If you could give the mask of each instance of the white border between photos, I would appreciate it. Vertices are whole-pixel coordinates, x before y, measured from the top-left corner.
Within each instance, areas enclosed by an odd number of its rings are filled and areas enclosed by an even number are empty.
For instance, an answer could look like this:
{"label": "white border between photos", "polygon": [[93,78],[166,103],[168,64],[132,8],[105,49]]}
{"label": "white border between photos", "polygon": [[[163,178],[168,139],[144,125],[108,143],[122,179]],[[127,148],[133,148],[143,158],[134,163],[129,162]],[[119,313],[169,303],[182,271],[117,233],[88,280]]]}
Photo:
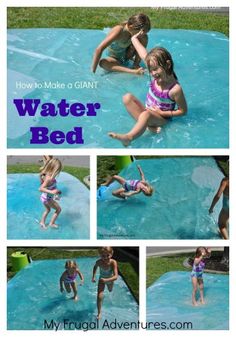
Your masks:
{"label": "white border between photos", "polygon": [[[236,89],[235,80],[236,68],[235,64],[236,56],[235,26],[236,16],[236,6],[234,0],[197,0],[197,6],[195,0],[165,0],[158,1],[154,0],[136,1],[132,0],[128,2],[124,0],[119,0],[119,6],[108,1],[76,0],[52,0],[43,1],[29,0],[0,0],[0,58],[2,62],[1,71],[2,84],[0,88],[0,109],[1,113],[0,132],[0,184],[1,198],[0,252],[1,259],[0,276],[0,313],[0,334],[6,336],[31,336],[32,332],[36,336],[47,335],[55,333],[51,331],[6,331],[6,286],[7,282],[6,273],[6,246],[74,246],[77,242],[61,240],[48,240],[46,243],[40,240],[18,240],[6,241],[6,161],[7,155],[41,155],[45,153],[63,155],[90,155],[91,195],[90,207],[91,239],[78,243],[79,246],[101,246],[108,241],[96,240],[96,155],[129,154],[137,155],[139,154],[160,155],[164,154],[173,155],[230,155],[231,205],[235,199],[235,190],[231,187],[236,185],[236,163],[235,158],[236,142],[235,129],[236,121],[235,112],[232,108]],[[6,149],[6,100],[7,96],[6,83],[6,25],[6,7],[48,7],[52,6],[59,7],[108,7],[112,6],[119,7],[141,7],[145,2],[145,7],[230,7],[230,106],[230,150],[219,149],[179,150],[149,149],[145,150],[109,149],[83,149],[79,150],[73,149],[48,150],[40,149]],[[236,329],[235,315],[236,309],[236,264],[232,262],[236,255],[236,247],[234,243],[236,229],[234,225],[235,211],[232,206],[230,217],[232,225],[230,229],[230,240],[226,244],[230,246],[230,331],[160,331],[110,331],[111,336],[130,336],[131,333],[140,336],[144,333],[148,335],[165,334],[165,336],[187,334],[193,336],[201,335],[206,336],[232,336]],[[200,245],[213,246],[224,246],[225,241],[219,240],[214,241],[208,240],[204,241],[180,241],[168,240],[162,241],[142,240],[138,241],[118,240],[111,240],[108,245],[119,246],[140,246],[140,321],[145,322],[146,306],[146,246],[196,246]],[[75,331],[58,331],[56,336],[68,336],[68,334],[76,335],[85,333],[85,336],[104,335],[104,331],[91,331],[87,332]]]}

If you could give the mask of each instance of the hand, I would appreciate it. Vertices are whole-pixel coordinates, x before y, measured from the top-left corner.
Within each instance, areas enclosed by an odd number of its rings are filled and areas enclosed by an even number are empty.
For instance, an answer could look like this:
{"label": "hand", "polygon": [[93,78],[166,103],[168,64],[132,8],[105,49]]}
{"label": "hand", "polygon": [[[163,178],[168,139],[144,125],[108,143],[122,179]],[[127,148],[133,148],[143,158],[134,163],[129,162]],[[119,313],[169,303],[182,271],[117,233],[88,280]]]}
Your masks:
{"label": "hand", "polygon": [[145,109],[151,113],[151,114],[155,116],[156,114],[161,115],[162,115],[162,110],[156,106],[151,106],[153,107],[149,107]]}
{"label": "hand", "polygon": [[103,278],[101,278],[98,280],[102,283],[105,283],[107,281]]}
{"label": "hand", "polygon": [[140,37],[144,35],[144,31],[142,28],[138,33],[134,34],[131,38],[131,42],[134,37],[134,39]]}
{"label": "hand", "polygon": [[96,279],[93,277],[91,281],[94,283],[96,283]]}

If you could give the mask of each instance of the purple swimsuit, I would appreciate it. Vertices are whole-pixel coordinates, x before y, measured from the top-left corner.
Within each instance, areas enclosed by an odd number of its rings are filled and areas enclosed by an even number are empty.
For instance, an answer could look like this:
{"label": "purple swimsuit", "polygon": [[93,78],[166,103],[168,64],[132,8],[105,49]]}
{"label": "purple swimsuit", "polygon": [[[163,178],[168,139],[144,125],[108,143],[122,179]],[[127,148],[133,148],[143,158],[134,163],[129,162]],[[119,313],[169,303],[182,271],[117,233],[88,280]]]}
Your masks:
{"label": "purple swimsuit", "polygon": [[[48,194],[50,193],[43,192],[41,195],[40,199],[42,202],[44,204],[48,202],[53,199],[53,194]],[[48,191],[49,190],[53,190],[56,189],[56,183],[57,183],[56,179],[53,179],[53,180],[50,186],[47,186]]]}
{"label": "purple swimsuit", "polygon": [[175,109],[175,107],[176,103],[169,96],[169,92],[178,82],[173,83],[169,88],[162,91],[157,88],[155,84],[155,79],[151,81],[148,93],[147,94],[146,100],[145,104],[147,108],[149,107],[157,106],[160,110],[165,111],[171,111]]}

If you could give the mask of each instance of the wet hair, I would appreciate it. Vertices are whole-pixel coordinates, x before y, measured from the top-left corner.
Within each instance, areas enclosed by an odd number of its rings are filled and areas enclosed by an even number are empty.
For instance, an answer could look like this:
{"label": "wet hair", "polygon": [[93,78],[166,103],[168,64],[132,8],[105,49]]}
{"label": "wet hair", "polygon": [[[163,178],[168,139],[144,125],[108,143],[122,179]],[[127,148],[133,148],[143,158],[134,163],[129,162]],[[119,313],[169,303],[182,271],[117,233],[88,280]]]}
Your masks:
{"label": "wet hair", "polygon": [[41,177],[47,174],[51,175],[52,179],[53,179],[61,172],[62,168],[62,164],[60,160],[56,158],[53,158],[46,162],[46,163],[42,169],[41,170],[40,175]]}
{"label": "wet hair", "polygon": [[104,246],[106,247],[101,247],[98,249],[99,255],[103,255],[105,253],[112,255],[113,255],[113,251],[112,247],[108,246]]}
{"label": "wet hair", "polygon": [[196,250],[195,256],[198,257],[200,257],[202,255],[203,249],[207,254],[207,249],[204,247],[198,247]]}
{"label": "wet hair", "polygon": [[151,63],[155,63],[162,68],[163,68],[167,75],[173,75],[177,81],[177,77],[174,71],[174,63],[171,55],[165,48],[161,47],[155,47],[148,53],[145,60],[147,64],[147,66],[150,72]]}
{"label": "wet hair", "polygon": [[77,268],[77,262],[73,260],[67,260],[65,264],[65,269],[72,268]]}
{"label": "wet hair", "polygon": [[145,193],[146,196],[152,196],[154,189],[152,186],[147,183],[147,187],[149,188],[149,193],[147,193],[149,194]]}
{"label": "wet hair", "polygon": [[148,16],[142,13],[138,14],[137,14],[130,17],[127,22],[126,22],[128,26],[132,26],[133,29],[138,30],[144,29],[148,32],[149,30],[150,32],[151,26],[150,20]]}

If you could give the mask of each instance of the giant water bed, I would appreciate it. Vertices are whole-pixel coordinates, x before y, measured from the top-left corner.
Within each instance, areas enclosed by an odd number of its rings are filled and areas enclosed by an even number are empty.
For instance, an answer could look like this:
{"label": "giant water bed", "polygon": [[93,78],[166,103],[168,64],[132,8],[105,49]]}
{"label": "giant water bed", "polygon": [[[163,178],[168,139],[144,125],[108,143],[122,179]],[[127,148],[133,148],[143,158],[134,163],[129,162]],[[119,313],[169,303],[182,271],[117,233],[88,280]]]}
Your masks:
{"label": "giant water bed", "polygon": [[[40,200],[39,185],[40,187],[39,175],[27,173],[21,174],[7,174],[7,235],[8,239],[89,239],[89,190],[75,177],[65,172],[61,172],[57,179],[57,187],[62,193],[59,203],[62,210],[56,222],[59,226],[57,229],[48,227],[46,230],[41,229],[40,224],[40,219],[45,208]],[[46,224],[48,225],[54,211],[52,209],[47,218]]]}
{"label": "giant water bed", "polygon": [[[118,73],[108,73],[99,68],[95,75],[91,71],[91,66],[93,54],[96,47],[106,36],[108,29],[100,30],[58,29],[9,29],[8,34],[8,120],[7,135],[9,148],[49,147],[118,148],[123,146],[120,142],[107,136],[107,132],[114,131],[120,133],[125,133],[132,127],[134,122],[125,109],[122,102],[122,96],[128,92],[132,93],[144,102],[150,80],[148,73],[143,76]],[[228,49],[229,41],[226,36],[218,32],[185,30],[152,29],[149,34],[148,50],[156,46],[166,47],[172,54],[175,64],[175,69],[179,80],[184,90],[188,104],[188,114],[180,118],[175,118],[165,126],[160,134],[154,135],[147,131],[144,135],[132,143],[132,148],[229,148],[229,80]],[[66,116],[41,117],[39,108],[34,116],[20,116],[13,102],[14,99],[39,99],[41,103],[51,102],[56,106],[64,98],[68,104],[79,102],[85,105],[89,103],[100,103],[101,107],[97,112],[97,116],[90,116],[75,117],[71,115]],[[36,144],[30,142],[33,133],[32,128],[44,127],[48,129],[47,137],[54,131],[60,131],[65,135],[76,127],[82,127],[83,145],[80,138],[77,144],[70,144],[66,141],[56,144],[51,141]]]}
{"label": "giant water bed", "polygon": [[[96,258],[76,258],[80,270],[84,276],[85,281],[83,286],[78,286],[78,291],[79,301],[71,300],[72,294],[60,293],[59,281],[60,277],[64,270],[65,262],[63,259],[34,261],[19,272],[8,282],[7,293],[7,313],[8,329],[13,330],[35,330],[46,329],[45,320],[50,324],[52,320],[58,324],[60,323],[59,329],[68,328],[68,325],[64,325],[64,319],[71,323],[71,328],[75,322],[78,329],[84,330],[88,326],[92,329],[97,328],[104,329],[108,328],[107,322],[111,323],[116,321],[121,324],[125,322],[129,323],[138,321],[138,305],[121,276],[115,281],[112,293],[105,290],[102,311],[102,318],[96,327],[97,322],[96,318],[97,312],[96,302],[97,292],[97,283],[91,283],[92,273]],[[79,285],[79,276],[77,282]]]}
{"label": "giant water bed", "polygon": [[169,328],[173,329],[176,325],[176,329],[180,329],[181,323],[183,329],[187,329],[200,330],[225,330],[229,329],[229,276],[227,275],[211,274],[205,273],[203,277],[204,279],[204,291],[205,305],[193,306],[191,301],[192,287],[190,272],[169,272],[163,275],[150,286],[147,290],[147,322],[160,322]]}
{"label": "giant water bed", "polygon": [[141,193],[131,197],[126,200],[115,198],[111,192],[120,186],[117,182],[112,183],[102,195],[97,204],[98,214],[98,239],[146,239],[219,239],[217,220],[222,204],[221,199],[215,207],[213,215],[209,215],[209,208],[223,176],[216,163],[212,157],[161,157],[157,159],[146,159],[134,161],[133,163],[121,171],[120,175],[126,179],[140,179],[136,164],[140,164],[146,179],[154,188],[154,193],[150,198]]}

